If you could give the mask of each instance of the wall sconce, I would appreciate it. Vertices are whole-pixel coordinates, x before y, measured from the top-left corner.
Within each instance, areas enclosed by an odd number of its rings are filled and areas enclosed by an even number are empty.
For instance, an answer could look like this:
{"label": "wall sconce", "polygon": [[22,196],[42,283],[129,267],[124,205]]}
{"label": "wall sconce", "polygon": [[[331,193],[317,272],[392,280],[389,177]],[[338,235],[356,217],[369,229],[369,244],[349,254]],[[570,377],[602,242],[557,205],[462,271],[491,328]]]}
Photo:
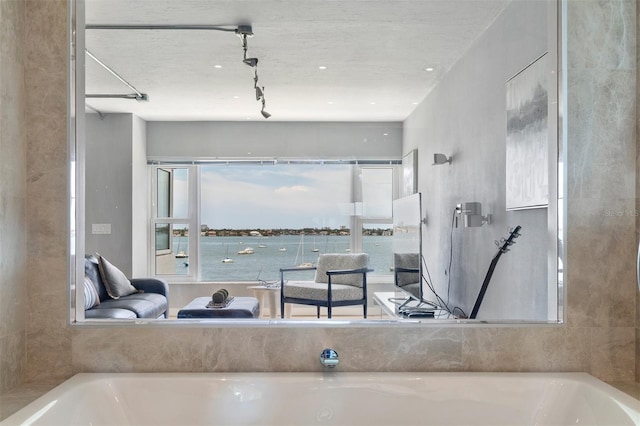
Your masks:
{"label": "wall sconce", "polygon": [[490,213],[485,216],[482,215],[482,207],[480,202],[469,202],[465,203],[456,205],[456,213],[463,215],[465,227],[480,227],[484,224],[491,224],[491,217]]}
{"label": "wall sconce", "polygon": [[434,156],[434,161],[432,165],[438,165],[447,164],[445,163],[451,164],[452,162],[452,157],[450,156],[448,157],[444,154],[439,153],[435,153]]}

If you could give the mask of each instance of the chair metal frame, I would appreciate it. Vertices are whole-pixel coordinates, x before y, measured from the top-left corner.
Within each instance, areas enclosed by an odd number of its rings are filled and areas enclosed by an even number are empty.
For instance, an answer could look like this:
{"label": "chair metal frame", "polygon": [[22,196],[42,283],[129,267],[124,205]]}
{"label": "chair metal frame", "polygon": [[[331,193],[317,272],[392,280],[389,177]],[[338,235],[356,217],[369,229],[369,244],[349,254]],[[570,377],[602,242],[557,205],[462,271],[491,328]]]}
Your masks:
{"label": "chair metal frame", "polygon": [[[285,303],[299,304],[317,306],[317,318],[320,318],[320,307],[326,307],[328,311],[328,318],[331,319],[332,315],[332,308],[335,307],[357,305],[363,304],[363,317],[367,319],[367,273],[373,271],[373,269],[365,268],[342,270],[331,270],[327,271],[328,280],[327,285],[327,300],[284,297],[284,291],[285,283],[284,276],[285,272],[300,271],[316,270],[316,267],[298,267],[294,268],[280,268],[281,285],[280,292],[281,318],[284,318],[284,309]],[[349,274],[362,274],[362,291],[363,297],[360,299],[337,301],[332,301],[332,277],[338,275],[347,275]]]}

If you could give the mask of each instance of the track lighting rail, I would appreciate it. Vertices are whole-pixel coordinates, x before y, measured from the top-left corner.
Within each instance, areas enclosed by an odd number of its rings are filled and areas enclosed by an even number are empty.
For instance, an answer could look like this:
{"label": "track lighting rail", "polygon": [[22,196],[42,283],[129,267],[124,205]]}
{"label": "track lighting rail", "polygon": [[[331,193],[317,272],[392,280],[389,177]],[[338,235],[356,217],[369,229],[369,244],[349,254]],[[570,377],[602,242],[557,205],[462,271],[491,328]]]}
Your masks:
{"label": "track lighting rail", "polygon": [[180,24],[170,25],[159,24],[161,25],[151,24],[122,25],[118,24],[116,25],[102,24],[89,24],[85,26],[86,30],[195,30],[218,31],[239,33],[238,30],[247,26],[241,26],[232,28],[213,25],[184,25]]}
{"label": "track lighting rail", "polygon": [[115,98],[134,99],[138,101],[148,101],[148,95],[144,94],[139,91],[122,77],[118,73],[103,62],[94,55],[87,49],[85,47],[85,53],[99,65],[103,67],[107,71],[132,90],[135,94],[119,95],[104,95],[100,94],[92,95],[90,94],[84,95],[88,98]]}
{"label": "track lighting rail", "polygon": [[[266,105],[266,101],[264,93],[264,86],[260,87],[258,84],[258,78],[257,67],[259,59],[254,57],[247,58],[247,38],[254,36],[251,25],[246,24],[231,28],[227,26],[211,25],[157,24],[89,24],[85,26],[85,30],[188,30],[232,32],[242,38],[243,58],[243,63],[253,68],[254,74],[254,87],[256,94],[256,100],[262,104],[261,115],[266,119],[272,115],[265,110]],[[134,99],[140,101],[148,101],[148,95],[141,93],[109,67],[85,49],[86,54],[89,56],[124,84],[133,90],[136,94],[126,95],[114,95],[100,94],[86,95],[87,98],[113,98]]]}

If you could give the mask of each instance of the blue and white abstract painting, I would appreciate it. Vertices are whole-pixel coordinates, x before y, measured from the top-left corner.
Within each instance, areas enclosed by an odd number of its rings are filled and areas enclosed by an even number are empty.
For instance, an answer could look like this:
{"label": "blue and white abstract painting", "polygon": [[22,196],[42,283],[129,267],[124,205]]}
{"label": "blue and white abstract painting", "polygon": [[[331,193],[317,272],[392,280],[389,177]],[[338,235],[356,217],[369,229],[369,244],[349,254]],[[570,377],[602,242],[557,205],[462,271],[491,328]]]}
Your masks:
{"label": "blue and white abstract painting", "polygon": [[549,194],[548,163],[548,108],[547,65],[546,53],[506,83],[506,94],[507,120],[506,129],[506,210],[512,210],[547,207]]}

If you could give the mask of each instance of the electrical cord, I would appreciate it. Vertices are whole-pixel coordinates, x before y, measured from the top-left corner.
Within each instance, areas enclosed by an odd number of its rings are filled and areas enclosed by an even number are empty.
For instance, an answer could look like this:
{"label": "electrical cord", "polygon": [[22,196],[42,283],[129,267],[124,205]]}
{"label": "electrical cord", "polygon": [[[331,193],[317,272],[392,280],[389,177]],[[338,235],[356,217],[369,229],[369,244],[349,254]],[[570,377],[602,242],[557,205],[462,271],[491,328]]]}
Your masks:
{"label": "electrical cord", "polygon": [[461,312],[461,317],[466,318],[467,316],[464,310],[456,305],[453,309],[449,308],[451,281],[451,271],[453,255],[453,233],[456,216],[456,211],[454,208],[452,215],[452,219],[450,233],[450,253],[447,271],[447,301],[445,302],[435,290],[425,258],[421,255],[421,260],[424,267],[423,270],[426,272],[427,276],[422,275],[421,279],[426,283],[428,287],[435,296],[441,308],[444,308],[449,314],[454,316],[457,311]]}
{"label": "electrical cord", "polygon": [[457,210],[454,208],[452,215],[452,219],[450,233],[450,254],[447,272],[447,304],[450,300],[450,294],[451,276],[451,272],[453,253],[453,237],[454,223],[456,218],[456,214]]}

